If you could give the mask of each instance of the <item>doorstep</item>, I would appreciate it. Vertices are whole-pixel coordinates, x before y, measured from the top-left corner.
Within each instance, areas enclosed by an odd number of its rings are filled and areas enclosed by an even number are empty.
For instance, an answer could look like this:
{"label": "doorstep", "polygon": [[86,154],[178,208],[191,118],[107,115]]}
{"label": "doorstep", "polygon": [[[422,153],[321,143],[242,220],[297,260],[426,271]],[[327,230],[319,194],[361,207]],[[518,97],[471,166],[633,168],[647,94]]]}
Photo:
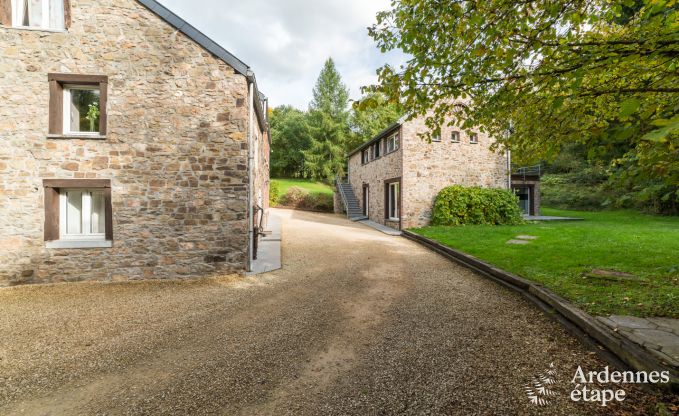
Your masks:
{"label": "doorstep", "polygon": [[281,257],[281,242],[282,238],[281,225],[281,219],[273,210],[269,210],[268,225],[268,229],[265,235],[259,238],[257,259],[252,261],[250,272],[246,273],[248,275],[253,275],[270,272],[282,268]]}
{"label": "doorstep", "polygon": [[402,232],[393,228],[380,224],[371,220],[366,219],[357,221],[362,224],[366,225],[379,231],[385,234],[395,236],[401,236]]}

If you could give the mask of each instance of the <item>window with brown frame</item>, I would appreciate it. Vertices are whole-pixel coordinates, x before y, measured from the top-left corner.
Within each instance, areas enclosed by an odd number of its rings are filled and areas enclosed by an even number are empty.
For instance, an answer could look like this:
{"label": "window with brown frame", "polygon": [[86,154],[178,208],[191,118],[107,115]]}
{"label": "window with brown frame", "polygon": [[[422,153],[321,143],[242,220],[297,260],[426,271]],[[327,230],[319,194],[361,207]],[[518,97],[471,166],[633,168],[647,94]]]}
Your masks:
{"label": "window with brown frame", "polygon": [[47,248],[102,248],[111,247],[113,238],[111,191],[111,180],[65,179],[44,179],[43,183],[45,194],[45,213],[44,238]]}
{"label": "window with brown frame", "polygon": [[105,138],[107,131],[107,102],[108,76],[99,75],[61,74],[50,73],[48,77],[50,94],[49,109],[49,136],[60,138],[89,138],[100,139]]}

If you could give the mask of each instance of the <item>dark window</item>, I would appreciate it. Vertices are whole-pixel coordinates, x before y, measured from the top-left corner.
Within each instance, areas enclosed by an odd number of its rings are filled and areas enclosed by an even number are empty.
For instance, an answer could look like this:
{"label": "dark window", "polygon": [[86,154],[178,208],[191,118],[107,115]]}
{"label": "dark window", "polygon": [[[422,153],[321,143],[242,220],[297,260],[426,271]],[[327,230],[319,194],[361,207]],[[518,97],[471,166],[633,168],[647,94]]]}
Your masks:
{"label": "dark window", "polygon": [[451,132],[451,142],[455,143],[459,143],[460,141],[460,132],[458,131],[455,131]]}

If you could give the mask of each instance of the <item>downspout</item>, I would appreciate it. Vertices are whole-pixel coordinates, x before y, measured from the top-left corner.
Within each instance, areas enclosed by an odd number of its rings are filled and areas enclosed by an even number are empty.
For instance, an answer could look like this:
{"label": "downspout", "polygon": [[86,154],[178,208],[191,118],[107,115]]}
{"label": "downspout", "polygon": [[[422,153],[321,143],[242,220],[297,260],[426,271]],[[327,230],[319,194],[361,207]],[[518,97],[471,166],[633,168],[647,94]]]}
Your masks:
{"label": "downspout", "polygon": [[511,164],[511,151],[509,150],[507,150],[507,164],[508,174],[507,172],[508,178],[507,176],[508,189],[511,190],[512,179]]}
{"label": "downspout", "polygon": [[254,83],[252,77],[254,74],[249,70],[247,75],[248,85],[248,133],[247,137],[248,143],[248,191],[247,195],[248,213],[248,248],[247,271],[252,271],[252,264],[254,241],[254,211],[253,202],[254,198],[253,193],[253,183],[254,157],[253,153],[254,123]]}

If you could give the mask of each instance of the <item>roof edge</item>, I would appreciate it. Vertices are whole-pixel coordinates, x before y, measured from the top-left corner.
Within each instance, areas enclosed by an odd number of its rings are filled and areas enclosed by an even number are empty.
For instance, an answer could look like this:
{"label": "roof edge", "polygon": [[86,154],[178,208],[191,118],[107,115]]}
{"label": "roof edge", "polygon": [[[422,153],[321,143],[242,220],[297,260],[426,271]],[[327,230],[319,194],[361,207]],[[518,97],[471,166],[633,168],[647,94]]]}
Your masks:
{"label": "roof edge", "polygon": [[236,72],[247,77],[250,67],[210,38],[157,1],[153,0],[136,0],[171,26],[178,30],[208,51],[218,57],[233,68]]}
{"label": "roof edge", "polygon": [[[138,2],[171,26],[175,28],[204,49],[220,59],[230,66],[239,74],[245,76],[248,81],[254,84],[254,88],[258,98],[261,93],[258,88],[254,72],[250,68],[249,66],[192,25],[187,22],[156,0],[136,0]],[[266,115],[262,106],[261,100],[257,98],[254,105],[259,125],[262,131],[267,130]]]}
{"label": "roof edge", "polygon": [[346,158],[350,157],[359,152],[363,150],[367,147],[387,136],[402,125],[404,121],[403,116],[401,119],[386,128],[369,140],[360,145],[348,153],[347,152]]}

